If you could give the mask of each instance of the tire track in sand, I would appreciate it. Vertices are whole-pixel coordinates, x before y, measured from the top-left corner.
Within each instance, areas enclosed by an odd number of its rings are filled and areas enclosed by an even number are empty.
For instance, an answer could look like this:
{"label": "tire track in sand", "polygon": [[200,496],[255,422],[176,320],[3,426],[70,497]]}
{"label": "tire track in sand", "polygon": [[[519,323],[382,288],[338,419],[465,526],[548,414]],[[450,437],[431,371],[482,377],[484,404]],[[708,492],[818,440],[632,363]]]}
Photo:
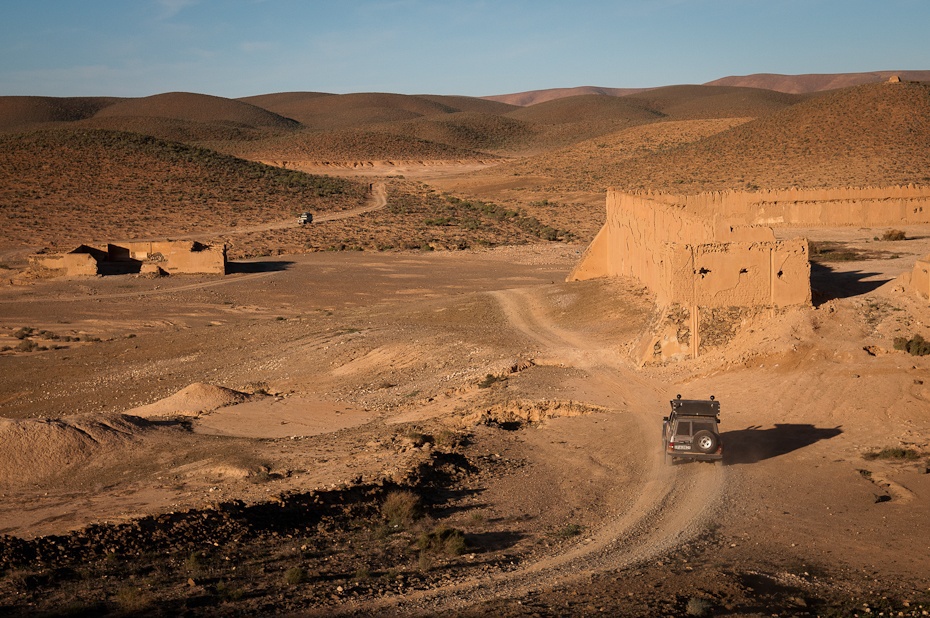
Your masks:
{"label": "tire track in sand", "polygon": [[665,466],[659,444],[659,420],[656,402],[664,399],[664,389],[645,380],[603,342],[593,342],[576,333],[557,326],[548,316],[534,289],[512,289],[492,293],[511,326],[539,345],[544,352],[563,363],[585,371],[590,381],[625,403],[638,429],[636,453],[618,453],[616,464],[623,465],[624,461],[638,461],[642,467],[641,474],[633,476],[627,491],[614,492],[618,496],[636,496],[631,500],[617,497],[608,507],[607,513],[583,540],[561,553],[547,556],[509,572],[475,577],[449,586],[415,592],[358,606],[341,608],[346,613],[393,611],[413,614],[460,610],[494,599],[521,597],[532,592],[587,579],[594,573],[624,569],[660,556],[698,536],[707,527],[721,503],[726,471],[716,466],[698,465]]}

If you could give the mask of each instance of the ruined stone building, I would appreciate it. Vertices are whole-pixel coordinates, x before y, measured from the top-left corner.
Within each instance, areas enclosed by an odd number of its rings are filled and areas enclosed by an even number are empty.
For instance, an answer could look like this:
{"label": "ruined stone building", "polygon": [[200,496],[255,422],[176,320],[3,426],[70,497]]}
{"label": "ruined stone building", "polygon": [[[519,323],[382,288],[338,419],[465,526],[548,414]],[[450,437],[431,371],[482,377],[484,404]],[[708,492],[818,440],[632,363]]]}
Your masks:
{"label": "ruined stone building", "polygon": [[227,265],[225,244],[207,245],[194,241],[136,241],[116,243],[99,246],[82,245],[69,252],[63,253],[37,254],[30,258],[34,268],[60,276],[86,276],[135,273],[170,274],[225,274]]}

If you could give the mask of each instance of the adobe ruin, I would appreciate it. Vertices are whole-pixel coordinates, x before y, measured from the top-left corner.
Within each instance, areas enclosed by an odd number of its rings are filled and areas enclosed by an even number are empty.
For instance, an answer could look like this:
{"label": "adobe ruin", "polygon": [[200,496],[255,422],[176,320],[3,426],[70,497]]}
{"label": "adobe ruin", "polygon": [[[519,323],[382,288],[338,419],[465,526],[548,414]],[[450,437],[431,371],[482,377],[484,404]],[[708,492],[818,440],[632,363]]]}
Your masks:
{"label": "adobe ruin", "polygon": [[165,240],[161,241],[134,241],[108,244],[104,246],[82,245],[69,252],[32,255],[30,261],[34,270],[58,276],[70,277],[136,273],[149,274],[202,274],[225,275],[227,267],[226,244],[209,245],[187,240]]}
{"label": "adobe ruin", "polygon": [[[653,292],[665,315],[676,314],[678,325],[671,325],[640,352],[643,360],[654,354],[663,358],[697,354],[701,346],[701,315],[713,315],[715,311],[747,312],[811,304],[809,249],[807,239],[776,240],[773,227],[795,227],[886,226],[930,223],[930,187],[906,186],[902,187],[768,190],[752,192],[727,191],[687,195],[676,195],[654,192],[628,193],[612,190],[607,193],[607,221],[568,278],[569,282],[611,276],[632,276]],[[914,274],[911,289],[930,290],[919,274]]]}

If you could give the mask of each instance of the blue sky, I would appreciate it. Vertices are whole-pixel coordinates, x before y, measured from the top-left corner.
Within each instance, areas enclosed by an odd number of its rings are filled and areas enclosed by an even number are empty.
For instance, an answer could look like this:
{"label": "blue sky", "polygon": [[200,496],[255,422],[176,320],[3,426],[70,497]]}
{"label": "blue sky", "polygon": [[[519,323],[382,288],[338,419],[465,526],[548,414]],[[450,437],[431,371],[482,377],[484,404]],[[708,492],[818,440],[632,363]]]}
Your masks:
{"label": "blue sky", "polygon": [[884,70],[930,70],[930,0],[447,0],[0,0],[0,95],[96,96],[143,96],[172,91],[189,91],[231,97],[287,91],[428,93],[478,96],[572,86],[641,87],[706,82],[720,77],[756,73],[830,73]]}

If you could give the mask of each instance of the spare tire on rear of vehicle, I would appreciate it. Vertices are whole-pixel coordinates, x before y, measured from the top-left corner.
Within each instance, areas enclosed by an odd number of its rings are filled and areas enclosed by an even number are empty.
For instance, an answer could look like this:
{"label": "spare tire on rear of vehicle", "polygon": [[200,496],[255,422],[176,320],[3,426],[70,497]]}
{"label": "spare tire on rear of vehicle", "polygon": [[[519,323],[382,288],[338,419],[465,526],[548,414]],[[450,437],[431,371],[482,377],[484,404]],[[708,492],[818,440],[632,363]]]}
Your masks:
{"label": "spare tire on rear of vehicle", "polygon": [[718,439],[716,435],[710,431],[704,430],[696,432],[693,437],[692,444],[694,449],[702,453],[706,454],[715,452],[718,447]]}

